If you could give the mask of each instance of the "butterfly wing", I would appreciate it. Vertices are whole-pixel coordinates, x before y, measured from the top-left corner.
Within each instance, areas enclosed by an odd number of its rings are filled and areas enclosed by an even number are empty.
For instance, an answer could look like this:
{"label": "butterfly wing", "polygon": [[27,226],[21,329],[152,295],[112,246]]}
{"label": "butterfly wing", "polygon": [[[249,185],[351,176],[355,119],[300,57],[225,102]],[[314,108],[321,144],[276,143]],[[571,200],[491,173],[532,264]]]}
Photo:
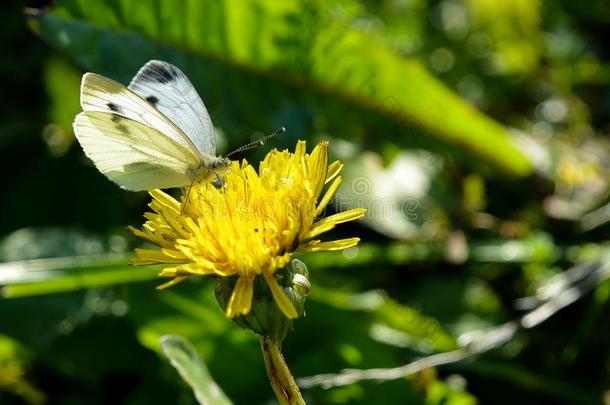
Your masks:
{"label": "butterfly wing", "polygon": [[85,153],[102,173],[125,189],[136,191],[164,188],[185,187],[191,183],[192,170],[198,166],[198,160],[190,151],[181,144],[157,130],[138,121],[113,113],[97,111],[86,111],[77,115],[73,125],[75,134]]}
{"label": "butterfly wing", "polygon": [[153,128],[169,137],[191,151],[195,156],[199,154],[198,150],[187,135],[162,113],[141,97],[118,82],[94,73],[86,73],[83,77],[81,85],[81,105],[84,111],[94,111],[110,113],[127,118]]}
{"label": "butterfly wing", "polygon": [[129,89],[133,91],[152,104],[186,134],[202,155],[215,157],[216,152],[214,128],[206,108],[194,87],[183,72],[175,66],[166,62],[155,60],[151,60],[142,67],[129,85]]}

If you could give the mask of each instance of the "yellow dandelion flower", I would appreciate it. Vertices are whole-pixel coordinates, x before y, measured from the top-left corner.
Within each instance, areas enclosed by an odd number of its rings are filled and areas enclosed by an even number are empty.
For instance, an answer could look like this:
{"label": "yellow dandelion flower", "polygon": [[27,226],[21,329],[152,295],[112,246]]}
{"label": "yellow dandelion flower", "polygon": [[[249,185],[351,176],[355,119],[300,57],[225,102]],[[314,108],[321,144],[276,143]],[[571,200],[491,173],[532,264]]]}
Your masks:
{"label": "yellow dandelion flower", "polygon": [[343,165],[338,161],[328,164],[328,141],[319,144],[307,155],[305,141],[299,141],[294,152],[271,150],[260,164],[258,172],[247,162],[233,162],[223,179],[223,187],[216,187],[210,182],[200,182],[191,188],[188,198],[183,197],[182,204],[161,190],[151,190],[152,201],[149,205],[153,211],[145,214],[146,221],[141,230],[129,227],[131,232],[142,239],[160,247],[160,249],[137,249],[132,265],[169,264],[159,275],[174,278],[159,288],[171,286],[191,275],[233,277],[237,279],[225,312],[230,317],[246,315],[251,309],[255,276],[264,278],[278,306],[288,318],[297,318],[297,311],[280,286],[276,272],[287,265],[295,251],[325,251],[345,249],[356,245],[360,238],[351,238],[322,242],[318,237],[341,223],[357,219],[365,215],[365,209],[358,208],[317,219],[324,210],[341,183],[340,171]]}

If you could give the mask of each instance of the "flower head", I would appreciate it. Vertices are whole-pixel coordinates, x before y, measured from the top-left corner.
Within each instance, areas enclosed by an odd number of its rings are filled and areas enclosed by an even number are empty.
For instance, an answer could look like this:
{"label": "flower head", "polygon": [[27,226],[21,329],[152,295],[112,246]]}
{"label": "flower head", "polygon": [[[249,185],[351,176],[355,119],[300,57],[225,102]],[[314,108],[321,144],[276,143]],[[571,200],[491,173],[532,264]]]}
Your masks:
{"label": "flower head", "polygon": [[[323,242],[318,239],[319,235],[334,228],[337,224],[357,219],[366,214],[364,209],[356,208],[321,219],[317,219],[324,210],[341,183],[340,171],[343,165],[338,161],[328,164],[328,141],[319,144],[307,155],[305,141],[299,141],[294,152],[271,150],[260,164],[258,172],[247,162],[233,162],[223,179],[221,188],[208,181],[195,184],[180,203],[159,189],[151,191],[152,201],[149,205],[153,212],[145,214],[146,221],[141,230],[130,227],[130,231],[139,237],[161,248],[159,249],[138,249],[132,264],[139,265],[164,263],[169,265],[159,275],[174,278],[159,288],[171,286],[192,275],[235,277],[236,282],[226,309],[227,316],[232,317],[247,314],[251,308],[255,277],[260,275],[264,278],[278,306],[288,318],[295,318],[299,315],[278,282],[278,271],[288,265],[294,251],[323,251],[344,249],[357,245],[359,237]],[[331,183],[324,192],[325,185]]]}

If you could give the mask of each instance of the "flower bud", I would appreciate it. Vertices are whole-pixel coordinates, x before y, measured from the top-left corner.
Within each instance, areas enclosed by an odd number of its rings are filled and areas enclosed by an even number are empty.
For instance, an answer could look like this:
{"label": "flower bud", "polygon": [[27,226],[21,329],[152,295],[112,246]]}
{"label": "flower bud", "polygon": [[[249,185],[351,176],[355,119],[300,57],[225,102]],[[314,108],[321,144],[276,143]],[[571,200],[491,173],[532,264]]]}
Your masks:
{"label": "flower bud", "polygon": [[[263,277],[257,276],[254,282],[254,290],[251,309],[248,314],[235,317],[231,319],[244,328],[249,329],[260,335],[274,339],[281,342],[292,328],[293,320],[287,318],[277,305],[273,297],[272,293]],[[305,264],[299,260],[293,259],[286,267],[276,272],[280,284],[284,292],[295,307],[299,316],[303,316],[305,300],[310,290],[309,273]],[[225,277],[218,279],[215,289],[215,294],[220,307],[225,311],[237,279]]]}

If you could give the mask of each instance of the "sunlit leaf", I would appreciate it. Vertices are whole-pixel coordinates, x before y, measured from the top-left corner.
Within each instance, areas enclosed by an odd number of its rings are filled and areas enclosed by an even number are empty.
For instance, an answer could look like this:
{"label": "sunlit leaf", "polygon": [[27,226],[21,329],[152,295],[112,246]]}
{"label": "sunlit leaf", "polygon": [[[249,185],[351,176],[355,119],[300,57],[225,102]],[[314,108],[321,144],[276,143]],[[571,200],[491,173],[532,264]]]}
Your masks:
{"label": "sunlit leaf", "polygon": [[217,405],[232,404],[221,389],[212,378],[207,368],[198,355],[194,347],[185,339],[176,335],[166,335],[161,338],[161,347],[164,354],[175,368],[186,383],[191,387],[196,398],[201,405]]}
{"label": "sunlit leaf", "polygon": [[[184,0],[168,3],[146,0],[126,0],[109,3],[86,3],[75,0],[63,0],[49,13],[29,17],[35,31],[56,48],[71,56],[87,69],[127,82],[140,66],[149,59],[167,59],[181,66],[194,82],[210,107],[213,118],[229,134],[251,134],[247,127],[264,130],[283,124],[290,128],[290,123],[282,122],[286,111],[300,110],[314,112],[318,123],[327,122],[329,131],[353,140],[364,137],[369,120],[381,117],[395,123],[388,139],[403,145],[414,142],[431,148],[449,144],[478,158],[507,173],[521,176],[531,173],[532,165],[510,140],[506,128],[475,110],[427,72],[417,60],[404,57],[382,44],[379,38],[335,20],[322,3],[293,0],[281,2],[254,0],[240,2]],[[311,116],[303,131],[292,136],[306,136],[311,130]],[[294,125],[298,129],[303,122]]]}
{"label": "sunlit leaf", "polygon": [[128,256],[121,254],[89,256],[43,259],[13,262],[0,264],[0,285],[4,285],[1,291],[3,297],[10,298],[56,293],[88,288],[113,285],[131,282],[149,280],[157,277],[159,266],[133,267],[127,264]]}

